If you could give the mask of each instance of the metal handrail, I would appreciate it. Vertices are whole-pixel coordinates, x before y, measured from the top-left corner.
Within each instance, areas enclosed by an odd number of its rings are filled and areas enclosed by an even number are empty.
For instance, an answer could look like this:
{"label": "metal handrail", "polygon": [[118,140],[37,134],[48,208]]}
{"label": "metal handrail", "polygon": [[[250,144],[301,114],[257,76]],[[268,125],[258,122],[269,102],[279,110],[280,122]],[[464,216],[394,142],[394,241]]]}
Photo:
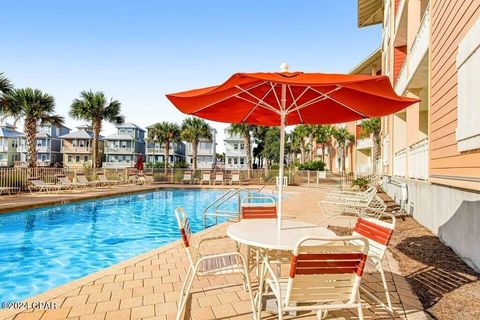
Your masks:
{"label": "metal handrail", "polygon": [[271,182],[277,177],[275,176],[272,177],[259,188],[257,192],[259,193]]}
{"label": "metal handrail", "polygon": [[[215,224],[218,224],[218,216],[225,217],[238,218],[240,215],[240,207],[241,201],[240,194],[242,191],[246,191],[250,197],[251,190],[244,188],[233,188],[226,191],[223,195],[218,198],[205,208],[203,213],[204,219],[204,228],[207,228],[207,216],[215,216]],[[238,206],[238,212],[230,211],[220,211],[219,208],[220,206],[229,200],[235,196],[237,196]],[[209,213],[208,210],[214,206],[216,204],[214,213]]]}

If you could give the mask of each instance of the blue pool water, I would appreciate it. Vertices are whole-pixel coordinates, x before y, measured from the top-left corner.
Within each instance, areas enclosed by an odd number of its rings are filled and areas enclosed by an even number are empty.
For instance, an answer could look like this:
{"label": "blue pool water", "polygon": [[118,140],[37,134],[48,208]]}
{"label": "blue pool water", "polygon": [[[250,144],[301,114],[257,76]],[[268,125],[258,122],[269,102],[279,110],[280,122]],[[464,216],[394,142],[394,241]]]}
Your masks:
{"label": "blue pool water", "polygon": [[[18,301],[40,293],[165,244],[180,238],[174,214],[174,208],[183,207],[189,216],[191,227],[193,232],[203,229],[203,209],[225,191],[218,190],[184,190],[164,190],[147,193],[67,204],[0,215],[0,301]],[[232,210],[238,205],[234,199],[221,208]]]}

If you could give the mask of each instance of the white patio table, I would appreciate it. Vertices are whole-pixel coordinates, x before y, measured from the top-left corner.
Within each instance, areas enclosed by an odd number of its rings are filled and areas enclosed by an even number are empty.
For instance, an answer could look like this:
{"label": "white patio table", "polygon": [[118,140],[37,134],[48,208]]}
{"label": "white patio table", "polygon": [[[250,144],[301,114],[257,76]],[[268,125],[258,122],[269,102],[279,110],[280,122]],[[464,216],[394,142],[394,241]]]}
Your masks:
{"label": "white patio table", "polygon": [[[246,219],[230,225],[227,230],[227,235],[232,239],[244,245],[262,248],[268,250],[272,250],[293,251],[297,242],[302,238],[308,236],[331,237],[336,237],[335,233],[327,228],[318,226],[313,224],[297,220],[284,220],[280,232],[277,226],[278,220],[274,219]],[[317,241],[309,241],[304,245],[320,245],[325,242]]]}

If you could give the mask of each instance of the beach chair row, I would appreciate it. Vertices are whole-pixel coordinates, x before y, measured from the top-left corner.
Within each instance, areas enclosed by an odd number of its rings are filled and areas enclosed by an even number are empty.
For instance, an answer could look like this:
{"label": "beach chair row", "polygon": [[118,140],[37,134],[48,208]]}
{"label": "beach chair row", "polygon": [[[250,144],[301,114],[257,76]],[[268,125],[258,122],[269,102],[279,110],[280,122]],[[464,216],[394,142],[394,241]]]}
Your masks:
{"label": "beach chair row", "polygon": [[198,184],[203,185],[201,184],[215,185],[219,184],[223,185],[227,184],[231,185],[236,184],[241,185],[240,172],[233,172],[229,175],[227,175],[222,171],[213,172],[209,171],[202,171],[201,178],[194,178],[193,171],[186,170],[182,179],[182,183],[194,184]]}

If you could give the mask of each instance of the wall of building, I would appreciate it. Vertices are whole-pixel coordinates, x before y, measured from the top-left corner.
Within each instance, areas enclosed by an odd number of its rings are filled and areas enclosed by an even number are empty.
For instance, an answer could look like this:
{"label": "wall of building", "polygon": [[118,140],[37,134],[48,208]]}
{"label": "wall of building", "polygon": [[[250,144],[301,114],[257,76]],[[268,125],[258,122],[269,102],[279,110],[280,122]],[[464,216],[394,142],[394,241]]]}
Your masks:
{"label": "wall of building", "polygon": [[463,153],[459,153],[456,140],[457,118],[457,77],[456,60],[459,43],[473,24],[480,16],[480,0],[452,0],[448,1],[432,0],[431,5],[432,22],[431,27],[431,43],[430,48],[431,70],[430,145],[431,154],[430,167],[430,173],[431,181],[438,183],[453,185],[460,187],[480,190],[480,150]]}

